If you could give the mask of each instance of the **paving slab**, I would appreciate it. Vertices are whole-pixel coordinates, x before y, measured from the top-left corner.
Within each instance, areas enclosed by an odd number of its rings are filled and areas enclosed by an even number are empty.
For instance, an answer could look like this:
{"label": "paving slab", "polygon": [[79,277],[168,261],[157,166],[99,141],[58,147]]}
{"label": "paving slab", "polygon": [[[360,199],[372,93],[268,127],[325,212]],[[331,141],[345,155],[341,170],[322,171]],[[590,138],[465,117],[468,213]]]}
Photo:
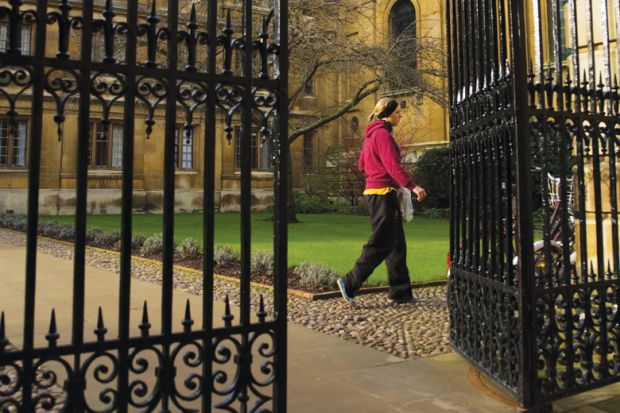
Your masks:
{"label": "paving slab", "polygon": [[[289,328],[289,364],[288,403],[289,411],[295,413],[401,412],[424,413],[513,413],[516,407],[502,399],[501,394],[490,384],[483,388],[471,380],[471,366],[462,358],[454,353],[417,359],[403,359],[290,323]],[[49,313],[53,307],[56,311],[62,341],[69,340],[71,328],[71,305],[73,262],[38,253],[38,296],[35,327],[39,345],[45,344],[44,336],[49,325]],[[0,311],[6,311],[7,335],[16,345],[20,345],[23,325],[23,301],[25,257],[24,248],[0,244],[0,267],[2,271],[2,283],[0,287]],[[86,272],[87,284],[85,315],[85,332],[91,336],[96,324],[96,313],[99,306],[103,309],[110,336],[115,336],[118,314],[118,287],[119,277],[110,271],[88,267]],[[556,402],[554,411],[570,413],[620,413],[620,383],[578,395]],[[147,299],[152,305],[150,312],[154,332],[159,331],[161,289],[158,285],[134,279],[132,285],[131,315],[133,334],[137,333],[143,302]],[[186,299],[190,301],[196,310],[193,314],[197,326],[200,322],[200,309],[202,297],[175,290],[173,319],[176,331],[180,331]],[[221,326],[220,314],[225,310],[222,302],[214,302],[215,314],[214,321]]]}

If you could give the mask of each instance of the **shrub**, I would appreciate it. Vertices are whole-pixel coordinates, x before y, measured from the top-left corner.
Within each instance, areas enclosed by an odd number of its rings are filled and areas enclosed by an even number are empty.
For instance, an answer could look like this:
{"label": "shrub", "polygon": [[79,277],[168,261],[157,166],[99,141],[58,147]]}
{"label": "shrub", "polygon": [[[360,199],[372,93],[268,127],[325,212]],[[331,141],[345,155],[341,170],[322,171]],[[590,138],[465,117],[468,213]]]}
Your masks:
{"label": "shrub", "polygon": [[239,257],[230,247],[226,246],[216,246],[214,250],[214,260],[217,265],[225,267],[230,267],[236,265],[239,261]]}
{"label": "shrub", "polygon": [[[131,248],[133,252],[140,251],[141,248],[146,238],[144,236],[140,235],[136,235],[131,237]],[[113,249],[117,251],[121,251],[121,239],[119,238],[120,239],[114,243]]]}
{"label": "shrub", "polygon": [[27,226],[27,221],[25,217],[19,216],[12,214],[0,214],[0,227],[11,229],[18,231],[25,231]]}
{"label": "shrub", "polygon": [[[71,240],[74,238],[74,234],[73,225],[67,224],[63,224],[53,221],[40,221],[38,225],[38,233],[42,236],[62,240]],[[25,231],[26,222],[24,219],[24,229]],[[17,224],[18,228],[22,225]]]}
{"label": "shrub", "polygon": [[340,213],[347,214],[359,212],[359,206],[341,203],[335,203],[328,200],[324,200],[317,196],[299,194],[295,193],[294,196],[295,204],[297,213],[308,214],[335,213]]}
{"label": "shrub", "polygon": [[134,235],[131,242],[133,251],[139,251],[143,245],[146,239],[147,238],[141,235]]}
{"label": "shrub", "polygon": [[73,240],[75,236],[75,233],[73,225],[69,224],[60,224],[60,227],[58,233],[58,239],[66,241]]}
{"label": "shrub", "polygon": [[163,252],[163,233],[159,233],[145,239],[141,247],[140,251],[142,255],[147,256],[157,255]]}
{"label": "shrub", "polygon": [[275,258],[273,252],[267,251],[259,251],[251,255],[250,266],[252,273],[257,274],[272,274],[274,270],[274,264]]}
{"label": "shrub", "polygon": [[38,232],[41,236],[52,238],[58,238],[60,230],[58,223],[47,221],[42,221],[38,223]]}
{"label": "shrub", "polygon": [[326,289],[335,289],[336,285],[336,281],[339,276],[335,271],[326,266],[306,263],[302,263],[295,267],[293,271],[297,276],[300,287],[311,290]]}
{"label": "shrub", "polygon": [[429,208],[421,211],[421,214],[423,217],[430,218],[434,219],[449,218],[450,214],[449,215],[450,210],[449,209],[437,208]]}
{"label": "shrub", "polygon": [[121,237],[120,232],[107,232],[96,230],[92,235],[92,237],[90,245],[101,248],[114,249],[118,241],[119,242]]}
{"label": "shrub", "polygon": [[332,212],[328,202],[324,201],[318,196],[307,195],[303,195],[295,193],[294,198],[296,208],[296,212],[301,213],[313,213],[317,214],[321,213]]}
{"label": "shrub", "polygon": [[87,229],[86,232],[85,236],[86,242],[88,245],[96,245],[96,240],[102,232],[101,230],[97,229]]}
{"label": "shrub", "polygon": [[191,238],[186,238],[176,249],[176,251],[179,255],[181,259],[199,258],[201,254],[201,248],[197,241]]}
{"label": "shrub", "polygon": [[427,197],[425,201],[416,205],[417,209],[421,208],[425,209],[430,208],[449,208],[450,174],[450,150],[446,147],[429,149],[420,156],[414,167],[414,176],[416,180],[427,191]]}

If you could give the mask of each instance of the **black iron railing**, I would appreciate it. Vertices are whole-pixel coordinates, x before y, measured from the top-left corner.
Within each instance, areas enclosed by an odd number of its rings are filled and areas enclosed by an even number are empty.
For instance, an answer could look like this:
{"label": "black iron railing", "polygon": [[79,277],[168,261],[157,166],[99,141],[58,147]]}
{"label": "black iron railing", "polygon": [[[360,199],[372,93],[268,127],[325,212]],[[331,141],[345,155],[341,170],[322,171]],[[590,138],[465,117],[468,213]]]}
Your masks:
{"label": "black iron railing", "polygon": [[609,36],[618,32],[620,13],[618,1],[534,0],[519,2],[496,0],[448,0],[448,9],[452,168],[451,260],[452,264],[449,291],[451,317],[451,340],[454,348],[497,381],[526,408],[537,409],[550,404],[553,400],[620,380],[620,312],[620,273],[617,176],[619,95],[620,41]]}
{"label": "black iron railing", "polygon": [[[53,2],[12,0],[0,2],[0,20],[8,29],[7,47],[0,52],[0,110],[6,113],[11,137],[18,116],[28,116],[31,122],[28,146],[28,217],[23,338],[21,345],[13,345],[6,338],[6,327],[13,321],[2,313],[0,320],[0,410],[4,412],[65,411],[70,412],[107,411],[286,411],[286,262],[287,114],[287,0],[275,0],[270,14],[255,15],[253,1],[245,0],[242,8],[232,12],[242,14],[243,31],[235,31],[231,25],[231,10],[223,23],[218,21],[221,5],[215,0],[201,3],[177,1],[150,1],[148,9],[139,8],[138,0],[106,1],[101,14],[94,12],[94,0]],[[53,101],[55,127],[59,139],[76,139],[77,147],[73,289],[71,297],[72,323],[70,344],[60,344],[55,311],[51,315],[46,347],[36,346],[34,321],[37,285],[37,233],[43,129],[51,127],[43,117]],[[99,310],[95,340],[85,340],[85,237],[87,213],[89,141],[92,120],[108,126],[111,110],[123,108],[121,236],[118,337],[108,337],[104,312]],[[137,336],[130,331],[132,208],[135,142],[146,137],[136,135],[136,122],[145,122],[147,140],[155,128],[165,128],[165,140],[156,143],[163,148],[163,265],[160,333],[150,333],[152,320],[145,302]],[[178,119],[182,119],[184,133],[189,140],[198,118],[203,129],[204,255],[201,326],[195,327],[189,302],[180,326],[172,325],[174,245],[175,153]],[[234,124],[241,124],[241,272],[239,320],[235,319],[227,300],[223,327],[214,327],[213,261],[216,135],[222,131],[230,136]],[[274,146],[274,243],[275,261],[273,309],[267,309],[261,297],[255,317],[251,317],[250,277],[251,133],[253,125]],[[64,133],[67,102],[77,102],[77,137]],[[24,55],[19,41],[22,25],[34,27],[34,54]],[[233,75],[231,55],[242,62],[242,75]],[[95,35],[103,37],[103,49],[94,54]],[[179,378],[182,369],[190,372]],[[114,3],[123,3],[119,10]]]}

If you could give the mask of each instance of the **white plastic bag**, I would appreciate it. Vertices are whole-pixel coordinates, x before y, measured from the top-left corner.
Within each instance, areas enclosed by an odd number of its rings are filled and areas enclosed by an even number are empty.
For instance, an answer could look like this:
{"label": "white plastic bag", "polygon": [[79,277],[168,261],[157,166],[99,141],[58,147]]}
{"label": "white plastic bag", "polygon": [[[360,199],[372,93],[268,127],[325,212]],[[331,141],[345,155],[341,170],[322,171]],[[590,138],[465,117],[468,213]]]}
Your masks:
{"label": "white plastic bag", "polygon": [[397,192],[398,200],[399,198],[401,212],[403,221],[407,223],[412,221],[413,217],[413,208],[411,192],[408,188],[404,187],[400,187]]}

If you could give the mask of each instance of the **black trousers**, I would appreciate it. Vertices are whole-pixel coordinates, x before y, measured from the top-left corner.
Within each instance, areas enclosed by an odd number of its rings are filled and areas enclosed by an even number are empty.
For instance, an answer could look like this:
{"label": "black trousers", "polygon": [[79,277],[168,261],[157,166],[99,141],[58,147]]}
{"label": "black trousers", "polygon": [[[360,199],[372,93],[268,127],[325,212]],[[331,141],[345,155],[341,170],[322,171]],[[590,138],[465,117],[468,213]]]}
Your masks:
{"label": "black trousers", "polygon": [[361,255],[356,262],[354,268],[345,276],[347,291],[353,295],[369,277],[377,266],[385,260],[390,288],[389,298],[407,298],[412,296],[411,285],[406,260],[407,250],[399,203],[396,192],[393,191],[386,195],[368,195],[368,203],[371,217],[373,233],[367,243],[363,248]]}

